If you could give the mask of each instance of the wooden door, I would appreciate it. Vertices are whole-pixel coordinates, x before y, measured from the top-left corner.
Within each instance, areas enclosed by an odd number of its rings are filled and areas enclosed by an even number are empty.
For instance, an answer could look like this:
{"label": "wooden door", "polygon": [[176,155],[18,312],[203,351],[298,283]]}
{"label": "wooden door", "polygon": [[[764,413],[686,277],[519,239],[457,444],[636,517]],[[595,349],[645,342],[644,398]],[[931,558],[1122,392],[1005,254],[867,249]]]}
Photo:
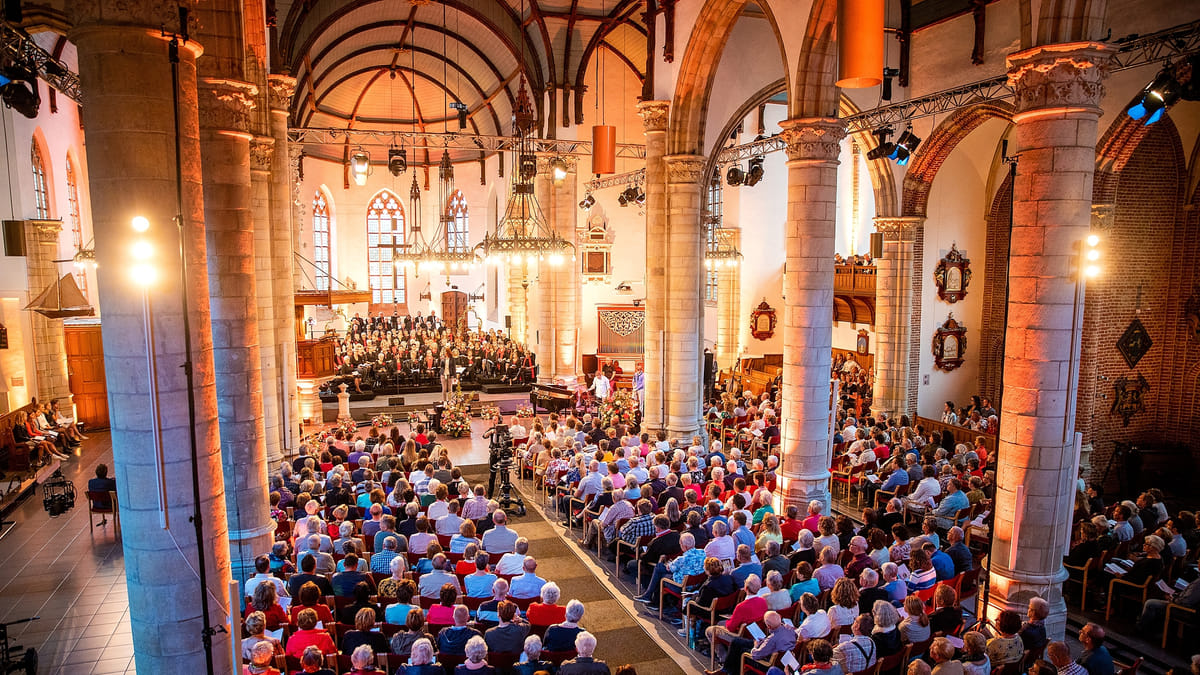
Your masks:
{"label": "wooden door", "polygon": [[461,291],[446,291],[441,294],[442,310],[442,316],[447,325],[452,327],[457,331],[467,331],[467,316],[468,298],[466,293]]}
{"label": "wooden door", "polygon": [[88,429],[101,429],[109,427],[105,370],[100,325],[66,326],[64,330],[68,365],[69,387],[73,395],[79,422],[83,422]]}

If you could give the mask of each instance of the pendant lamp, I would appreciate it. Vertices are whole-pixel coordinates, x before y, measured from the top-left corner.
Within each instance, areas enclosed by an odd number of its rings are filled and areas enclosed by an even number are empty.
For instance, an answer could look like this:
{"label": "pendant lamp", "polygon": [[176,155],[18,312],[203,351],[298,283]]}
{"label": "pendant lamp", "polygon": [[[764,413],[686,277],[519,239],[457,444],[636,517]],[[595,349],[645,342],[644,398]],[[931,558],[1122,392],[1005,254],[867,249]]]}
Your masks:
{"label": "pendant lamp", "polygon": [[839,0],[837,21],[838,31],[838,73],[837,86],[844,88],[866,88],[881,85],[884,65],[884,0]]}
{"label": "pendant lamp", "polygon": [[616,173],[616,127],[611,125],[597,125],[592,128],[593,143],[592,154],[592,173],[598,175]]}

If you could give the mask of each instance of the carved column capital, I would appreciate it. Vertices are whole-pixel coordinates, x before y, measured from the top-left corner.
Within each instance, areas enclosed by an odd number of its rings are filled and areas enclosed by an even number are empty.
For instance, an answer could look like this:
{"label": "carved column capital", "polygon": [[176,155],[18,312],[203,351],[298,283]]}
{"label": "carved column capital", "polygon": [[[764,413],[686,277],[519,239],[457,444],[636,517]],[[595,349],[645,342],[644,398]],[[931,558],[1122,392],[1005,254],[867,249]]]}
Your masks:
{"label": "carved column capital", "polygon": [[264,172],[269,172],[272,168],[275,141],[274,137],[256,136],[252,140],[250,146],[250,151],[251,171]]}
{"label": "carved column capital", "polygon": [[1114,48],[1103,43],[1088,42],[1040,46],[1013,54],[1008,57],[1008,82],[1015,92],[1015,106],[1017,114],[1059,108],[1082,108],[1098,112],[1105,91],[1104,80],[1108,73],[1108,63]]}
{"label": "carved column capital", "polygon": [[786,120],[781,123],[782,130],[780,136],[786,144],[785,150],[790,161],[799,160],[822,161],[836,160],[840,151],[840,142],[846,133],[842,121],[832,118],[800,118]]}
{"label": "carved column capital", "polygon": [[57,244],[59,236],[62,230],[62,224],[61,220],[37,220],[26,220],[26,230],[27,242],[39,244]]}
{"label": "carved column capital", "polygon": [[560,155],[552,153],[538,153],[536,157],[538,174],[549,175],[552,170],[551,162],[555,159],[559,159],[565,166],[568,173],[576,173],[578,161],[578,157],[573,155]]}
{"label": "carved column capital", "polygon": [[68,19],[77,28],[93,24],[139,26],[158,30],[164,27],[169,31],[179,30],[179,6],[189,8],[189,33],[195,35],[199,24],[196,18],[196,0],[180,0],[176,2],[163,2],[159,0],[74,0],[66,3]]}
{"label": "carved column capital", "polygon": [[1115,222],[1115,204],[1111,203],[1093,203],[1091,209],[1091,230],[1099,232],[1108,232],[1112,230]]}
{"label": "carved column capital", "polygon": [[701,183],[706,159],[701,155],[689,154],[681,154],[679,155],[668,155],[664,157],[667,175],[667,183],[672,184]]}
{"label": "carved column capital", "polygon": [[201,128],[248,133],[251,126],[251,113],[257,106],[258,87],[252,84],[238,81],[212,78],[202,78],[199,82],[198,90],[199,106],[199,119]]}
{"label": "carved column capital", "polygon": [[295,90],[296,78],[281,74],[269,74],[268,79],[268,97],[270,110],[286,112],[290,110],[291,100]]}
{"label": "carved column capital", "polygon": [[670,101],[660,100],[641,101],[637,106],[638,114],[641,118],[644,126],[644,131],[647,133],[658,131],[665,131],[668,125],[669,117]]}
{"label": "carved column capital", "polygon": [[876,231],[883,234],[885,241],[913,242],[917,229],[924,223],[925,217],[876,217],[873,221]]}

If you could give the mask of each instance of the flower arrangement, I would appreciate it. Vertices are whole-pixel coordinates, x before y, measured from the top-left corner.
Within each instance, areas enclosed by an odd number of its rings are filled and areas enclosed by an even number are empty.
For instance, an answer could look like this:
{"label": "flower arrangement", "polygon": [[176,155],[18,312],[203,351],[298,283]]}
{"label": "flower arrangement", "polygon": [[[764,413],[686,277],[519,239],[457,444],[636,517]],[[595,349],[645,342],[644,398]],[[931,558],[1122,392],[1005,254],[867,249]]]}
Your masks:
{"label": "flower arrangement", "polygon": [[379,429],[390,427],[393,423],[392,417],[385,413],[381,413],[372,419],[372,426]]}
{"label": "flower arrangement", "polygon": [[635,425],[638,411],[637,401],[631,390],[623,389],[617,389],[611,396],[600,403],[599,410],[599,419],[603,428],[614,427],[619,424],[623,424],[630,428]]}
{"label": "flower arrangement", "polygon": [[358,433],[358,424],[352,419],[348,419],[339,422],[336,428],[341,429],[348,440]]}
{"label": "flower arrangement", "polygon": [[493,420],[500,415],[500,410],[499,406],[492,404],[485,404],[481,406],[481,417],[486,420]]}
{"label": "flower arrangement", "polygon": [[516,409],[516,416],[519,418],[534,418],[535,416],[534,410],[531,404],[523,403],[519,403]]}
{"label": "flower arrangement", "polygon": [[441,424],[443,432],[453,437],[457,438],[470,435],[471,431],[470,412],[470,401],[462,392],[460,388],[456,387],[455,392],[445,406],[442,415]]}

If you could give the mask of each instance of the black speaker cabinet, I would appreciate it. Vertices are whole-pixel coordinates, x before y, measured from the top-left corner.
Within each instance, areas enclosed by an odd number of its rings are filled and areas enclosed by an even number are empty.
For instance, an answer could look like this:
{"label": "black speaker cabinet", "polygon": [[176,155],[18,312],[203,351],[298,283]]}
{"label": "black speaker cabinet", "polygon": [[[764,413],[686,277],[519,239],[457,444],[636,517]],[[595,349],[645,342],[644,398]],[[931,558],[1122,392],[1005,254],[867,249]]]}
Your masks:
{"label": "black speaker cabinet", "polygon": [[24,232],[24,221],[18,220],[3,220],[3,229],[4,254],[8,256],[27,256]]}
{"label": "black speaker cabinet", "polygon": [[883,234],[878,232],[870,234],[870,254],[873,259],[879,259],[883,257]]}

